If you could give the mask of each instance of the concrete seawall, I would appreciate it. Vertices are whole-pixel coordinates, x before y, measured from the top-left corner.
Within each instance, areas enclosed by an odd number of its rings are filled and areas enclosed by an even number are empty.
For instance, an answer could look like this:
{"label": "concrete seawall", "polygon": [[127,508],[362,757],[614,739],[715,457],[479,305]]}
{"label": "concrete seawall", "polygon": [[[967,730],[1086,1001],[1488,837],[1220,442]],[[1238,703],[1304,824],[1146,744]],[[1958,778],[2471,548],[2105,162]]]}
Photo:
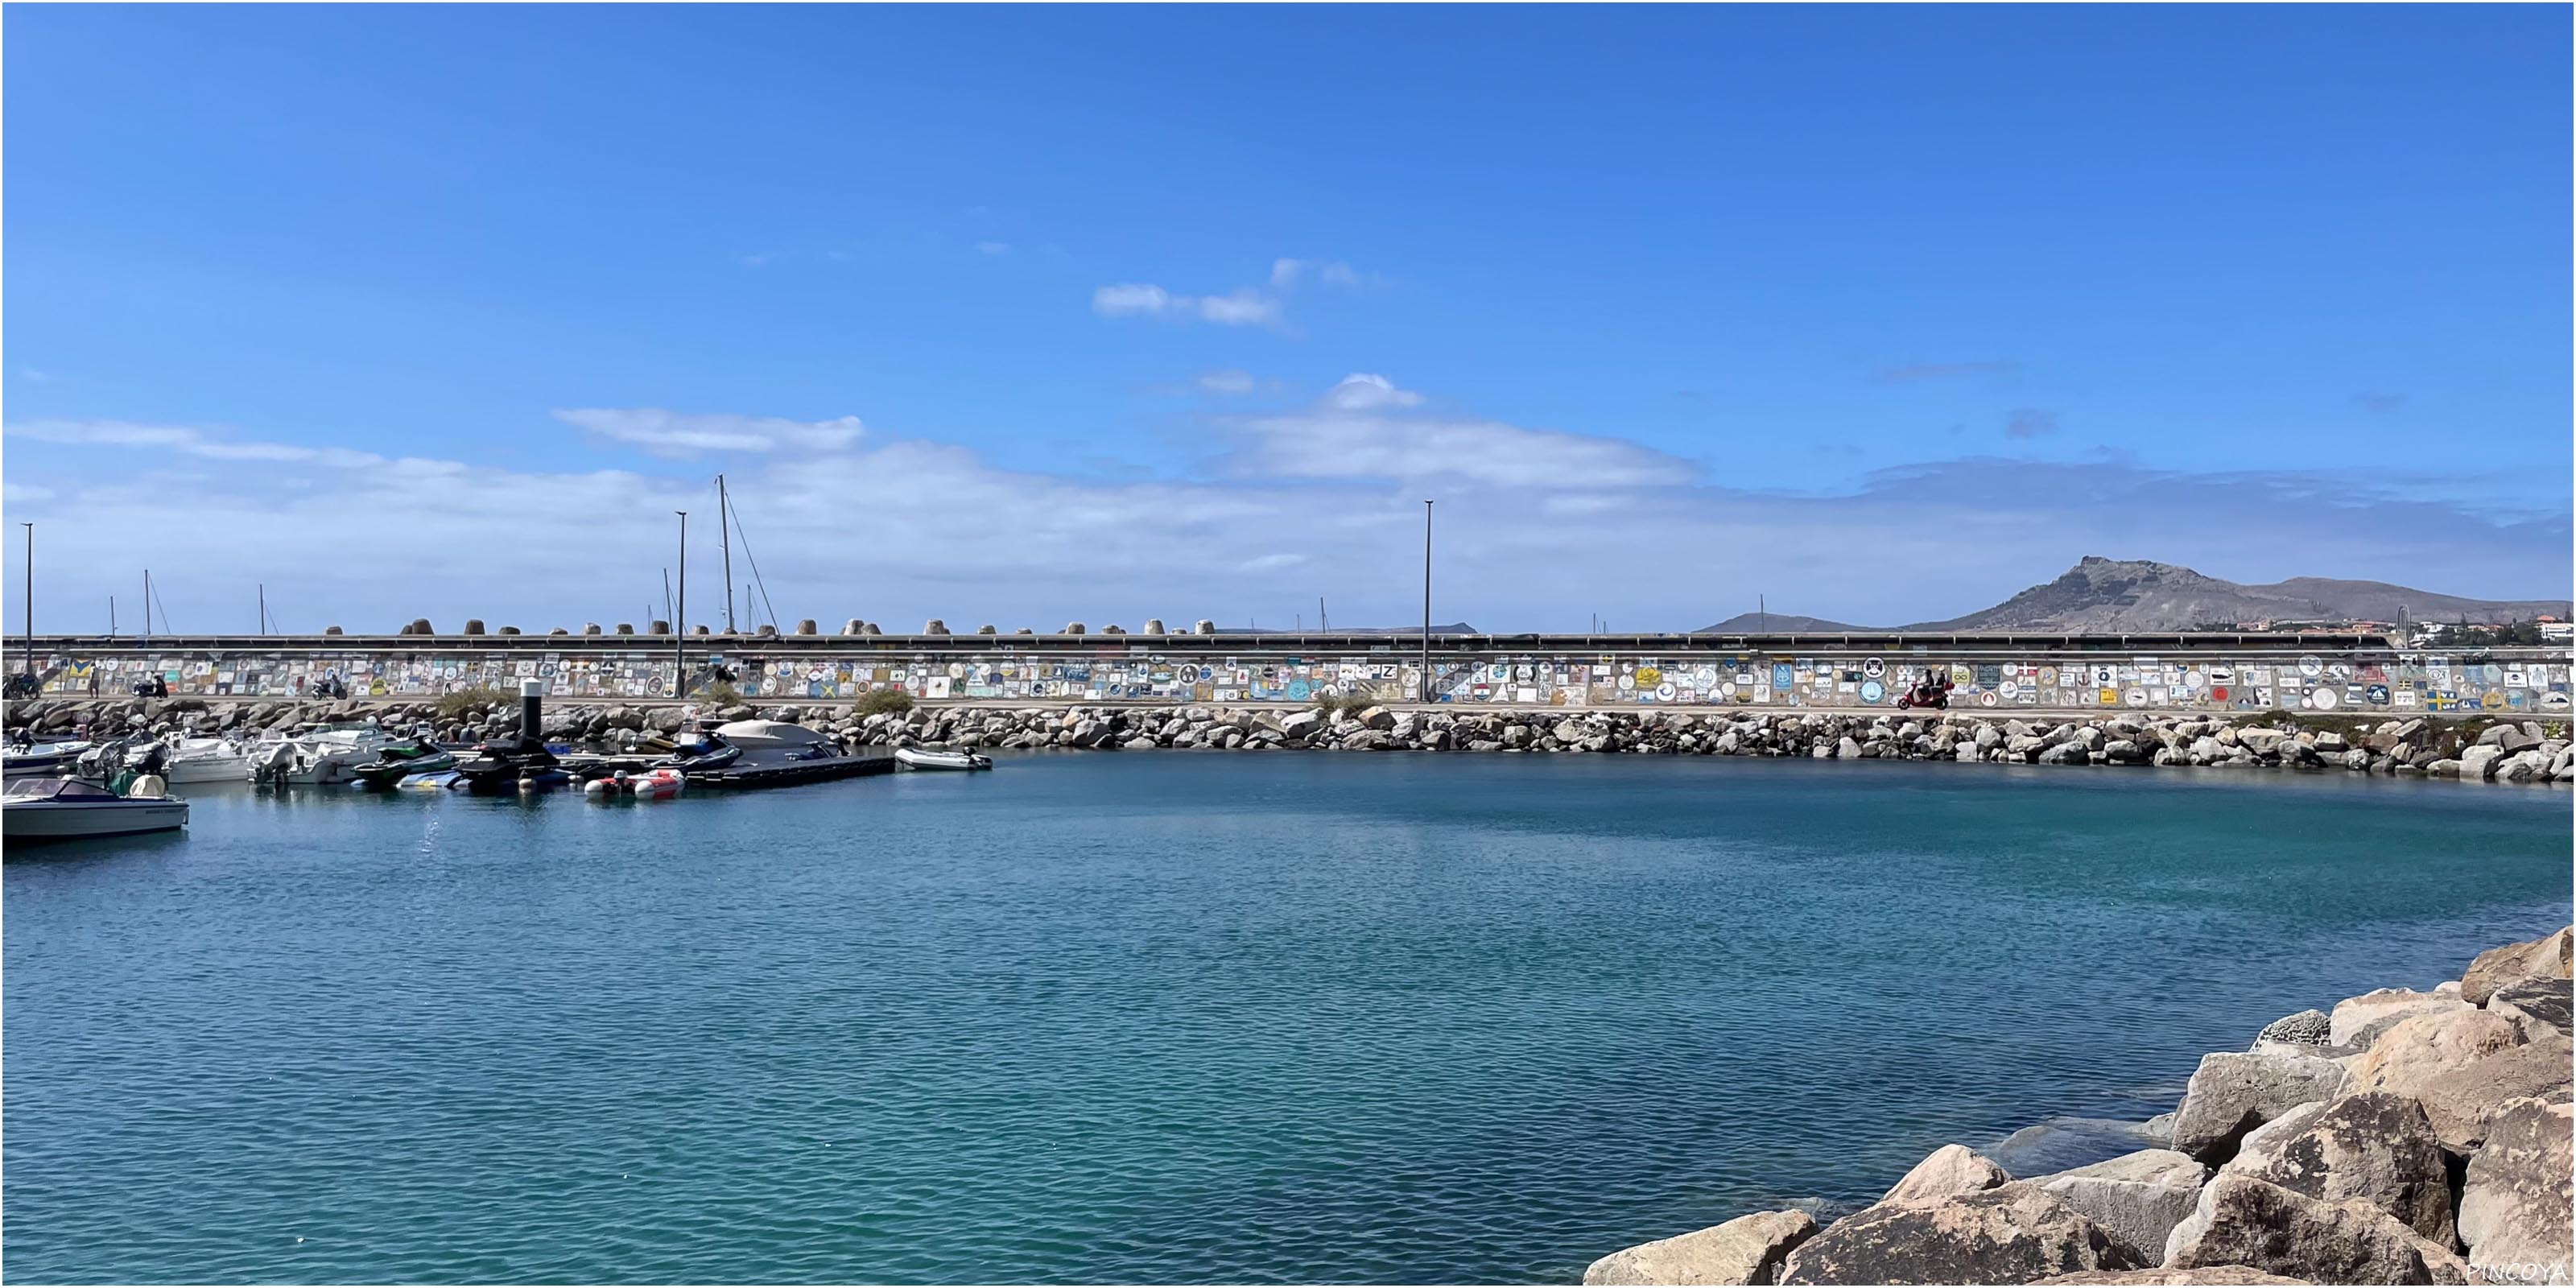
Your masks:
{"label": "concrete seawall", "polygon": [[345,687],[351,696],[402,699],[544,681],[551,697],[648,700],[719,681],[746,701],[836,701],[896,690],[922,702],[1204,703],[1291,708],[1338,696],[1470,706],[1588,710],[1889,708],[1923,674],[1947,676],[1954,709],[2002,712],[2058,711],[2489,713],[2546,718],[2570,711],[2570,655],[2562,648],[2413,653],[2374,637],[2229,634],[2149,636],[1439,636],[1430,641],[1428,685],[1420,641],[1388,636],[881,636],[651,637],[647,635],[208,637],[154,641],[39,636],[32,651],[48,696],[118,696],[149,677],[177,696],[300,698]]}

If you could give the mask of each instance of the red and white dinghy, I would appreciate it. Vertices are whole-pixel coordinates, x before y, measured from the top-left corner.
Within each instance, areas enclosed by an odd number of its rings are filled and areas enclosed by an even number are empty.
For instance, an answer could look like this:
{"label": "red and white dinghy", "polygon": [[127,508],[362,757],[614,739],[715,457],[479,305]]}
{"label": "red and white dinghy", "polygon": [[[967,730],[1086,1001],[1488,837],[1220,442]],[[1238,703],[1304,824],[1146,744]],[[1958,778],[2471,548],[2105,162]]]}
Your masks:
{"label": "red and white dinghy", "polygon": [[647,772],[632,774],[621,772],[606,778],[594,779],[584,785],[585,795],[597,799],[628,797],[651,800],[670,799],[680,794],[686,782],[680,771],[670,768],[659,768]]}

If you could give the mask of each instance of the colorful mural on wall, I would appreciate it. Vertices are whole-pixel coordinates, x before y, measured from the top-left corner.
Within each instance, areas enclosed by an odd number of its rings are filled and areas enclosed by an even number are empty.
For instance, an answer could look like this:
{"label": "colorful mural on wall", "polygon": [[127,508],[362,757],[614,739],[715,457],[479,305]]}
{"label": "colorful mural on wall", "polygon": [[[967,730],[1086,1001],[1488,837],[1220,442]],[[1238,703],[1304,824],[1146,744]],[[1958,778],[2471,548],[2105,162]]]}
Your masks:
{"label": "colorful mural on wall", "polygon": [[[2328,655],[2239,657],[2197,653],[2182,657],[2061,657],[2002,661],[1868,655],[1434,659],[1432,688],[1437,702],[1572,707],[1862,707],[1890,705],[1927,673],[1946,672],[1952,709],[2101,708],[2228,710],[2568,712],[2571,676],[2567,656]],[[714,658],[728,668],[746,699],[853,699],[873,690],[898,689],[931,701],[1140,701],[1303,704],[1328,696],[1363,695],[1402,701],[1421,691],[1419,662],[1368,657],[1230,658],[1143,656],[1053,657],[777,658],[742,653]],[[47,694],[121,696],[156,676],[175,695],[300,698],[344,685],[351,697],[422,697],[538,679],[557,697],[658,697],[671,692],[675,664],[661,655],[546,654],[500,657],[175,654],[41,658]]]}

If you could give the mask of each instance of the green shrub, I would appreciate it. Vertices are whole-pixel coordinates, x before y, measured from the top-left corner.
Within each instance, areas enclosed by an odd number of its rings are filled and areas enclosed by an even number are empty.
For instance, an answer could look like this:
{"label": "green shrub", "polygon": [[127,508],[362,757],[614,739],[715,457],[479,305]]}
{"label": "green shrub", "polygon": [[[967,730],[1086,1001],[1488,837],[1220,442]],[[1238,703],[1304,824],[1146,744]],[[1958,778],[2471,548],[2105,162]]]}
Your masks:
{"label": "green shrub", "polygon": [[861,716],[881,714],[907,714],[914,708],[914,700],[909,693],[900,689],[873,690],[860,699],[855,706],[855,713]]}
{"label": "green shrub", "polygon": [[1371,707],[1381,705],[1381,699],[1371,693],[1351,693],[1347,694],[1327,694],[1318,698],[1315,705],[1327,714],[1337,716],[1354,716]]}
{"label": "green shrub", "polygon": [[720,680],[699,690],[696,697],[701,704],[714,707],[727,707],[741,704],[742,696],[732,683]]}
{"label": "green shrub", "polygon": [[509,695],[499,689],[486,685],[479,685],[473,688],[462,689],[441,695],[435,699],[434,708],[441,717],[452,719],[464,718],[471,708],[509,701]]}

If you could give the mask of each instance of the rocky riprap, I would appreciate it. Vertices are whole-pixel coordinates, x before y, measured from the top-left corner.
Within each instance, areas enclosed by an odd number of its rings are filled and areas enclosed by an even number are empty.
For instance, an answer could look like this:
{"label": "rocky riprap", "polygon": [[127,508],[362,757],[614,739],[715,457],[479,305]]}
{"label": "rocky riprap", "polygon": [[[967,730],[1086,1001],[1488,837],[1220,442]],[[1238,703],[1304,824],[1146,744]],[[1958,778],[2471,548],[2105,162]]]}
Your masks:
{"label": "rocky riprap", "polygon": [[2249,1050],[2205,1056],[2172,1116],[2166,1145],[2050,1175],[2017,1180],[1990,1159],[1954,1143],[1935,1151],[1873,1204],[1822,1227],[1804,1210],[1765,1212],[1611,1254],[1589,1267],[1585,1284],[2569,1284],[2576,1226],[2576,1149],[2571,1149],[2570,928],[2479,955],[2457,980],[2425,992],[2387,988],[2267,1025]]}
{"label": "rocky riprap", "polygon": [[[861,716],[845,705],[736,705],[701,712],[723,718],[778,718],[825,730],[854,746],[950,745],[999,749],[1179,749],[1604,753],[1961,761],[2010,764],[2276,767],[2535,783],[2576,781],[2566,723],[2491,720],[2482,724],[2424,718],[2339,721],[2336,727],[2298,727],[2300,721],[2116,713],[2078,719],[2027,719],[1963,712],[1912,714],[1416,709],[1380,706],[1345,712],[1264,706],[1052,707],[948,705]],[[42,699],[10,705],[7,725],[60,734],[84,723],[106,735],[133,729],[282,729],[304,721],[374,717],[401,728],[428,722],[443,741],[515,732],[519,708],[514,698],[470,705],[390,700],[209,702],[181,699]],[[552,700],[546,707],[546,737],[615,743],[627,734],[676,731],[685,719],[678,705]]]}

